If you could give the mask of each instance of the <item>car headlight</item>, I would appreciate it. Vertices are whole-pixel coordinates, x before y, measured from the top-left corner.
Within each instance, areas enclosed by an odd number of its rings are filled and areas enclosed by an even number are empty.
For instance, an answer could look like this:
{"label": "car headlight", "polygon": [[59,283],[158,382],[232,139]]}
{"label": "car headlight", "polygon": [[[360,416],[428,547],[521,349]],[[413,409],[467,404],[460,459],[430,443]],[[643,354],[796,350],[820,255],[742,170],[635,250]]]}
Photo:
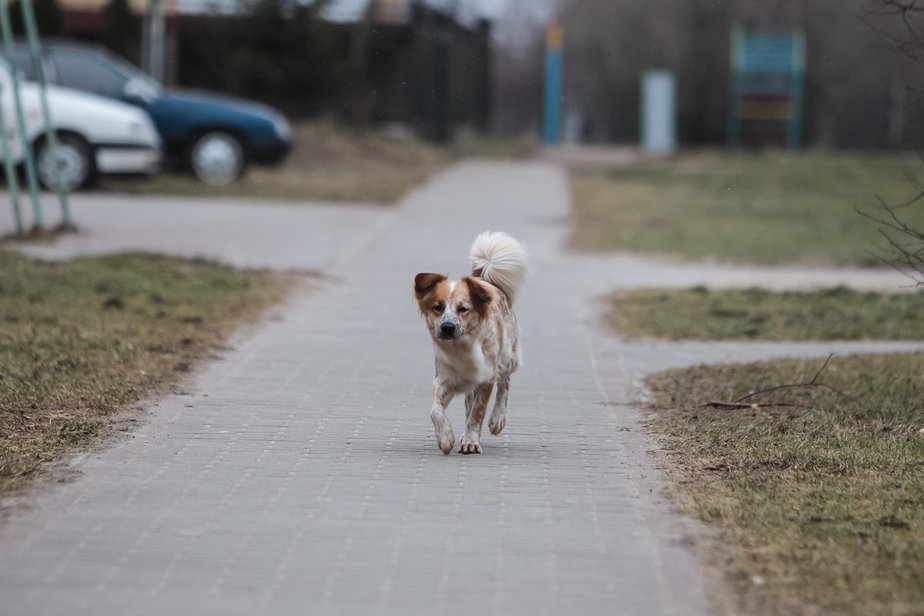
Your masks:
{"label": "car headlight", "polygon": [[161,139],[154,126],[147,118],[139,119],[129,121],[129,132],[133,138],[139,141],[148,143],[158,148],[161,146]]}

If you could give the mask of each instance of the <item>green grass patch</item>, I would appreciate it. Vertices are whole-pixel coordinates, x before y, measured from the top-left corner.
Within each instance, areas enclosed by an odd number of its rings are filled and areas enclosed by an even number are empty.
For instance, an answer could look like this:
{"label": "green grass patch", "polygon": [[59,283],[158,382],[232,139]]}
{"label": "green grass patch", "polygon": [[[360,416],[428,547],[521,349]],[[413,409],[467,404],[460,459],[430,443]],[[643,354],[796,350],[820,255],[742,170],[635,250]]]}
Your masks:
{"label": "green grass patch", "polygon": [[285,288],[282,279],[255,272],[241,271],[209,262],[148,255],[127,255],[87,258],[66,262],[44,262],[0,251],[0,496],[10,494],[64,450],[89,443],[106,425],[106,417],[186,374],[198,359],[215,349],[239,323],[256,317],[262,309],[281,298]]}
{"label": "green grass patch", "polygon": [[[703,152],[686,154],[667,160],[647,161],[616,169],[575,171],[572,178],[574,225],[572,243],[576,248],[592,251],[630,251],[771,264],[787,262],[861,264],[878,264],[877,251],[888,253],[874,223],[857,214],[856,208],[876,211],[876,194],[894,205],[906,201],[918,191],[907,178],[924,179],[924,168],[918,158],[902,156]],[[924,207],[904,209],[908,222],[924,228]]]}
{"label": "green grass patch", "polygon": [[649,337],[673,339],[727,340],[742,339],[768,340],[924,340],[924,291],[900,293],[863,292],[840,287],[814,291],[775,292],[757,288],[741,290],[710,290],[704,287],[680,290],[640,290],[615,292],[609,298],[606,320],[616,333],[632,337]]}
{"label": "green grass patch", "polygon": [[651,376],[647,382],[654,398],[651,426],[662,445],[673,496],[718,532],[709,541],[709,559],[726,572],[724,585],[733,591],[739,613],[770,614],[920,614],[924,597],[924,383],[924,354],[835,357],[817,380],[843,393],[820,387],[777,390],[748,400],[761,403],[786,401],[807,407],[717,409],[700,406],[712,400],[733,400],[749,392],[781,384],[810,382],[824,361],[789,360],[675,370]]}

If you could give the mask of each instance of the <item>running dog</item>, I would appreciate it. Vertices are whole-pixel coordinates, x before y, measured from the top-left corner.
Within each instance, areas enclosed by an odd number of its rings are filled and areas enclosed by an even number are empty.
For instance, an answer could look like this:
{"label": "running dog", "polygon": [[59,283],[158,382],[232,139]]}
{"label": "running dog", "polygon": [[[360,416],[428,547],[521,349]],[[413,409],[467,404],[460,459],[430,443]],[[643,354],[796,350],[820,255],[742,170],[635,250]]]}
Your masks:
{"label": "running dog", "polygon": [[505,233],[488,231],[477,236],[470,249],[471,275],[458,280],[449,280],[444,274],[420,273],[414,278],[414,294],[433,341],[435,356],[435,377],[433,383],[433,405],[430,414],[439,447],[444,454],[449,454],[455,445],[455,436],[445,410],[456,394],[465,394],[466,426],[458,451],[463,454],[482,453],[480,438],[482,425],[493,389],[497,388],[495,403],[488,422],[489,431],[496,436],[505,428],[507,402],[510,377],[521,363],[517,321],[512,305],[529,269],[525,246]]}

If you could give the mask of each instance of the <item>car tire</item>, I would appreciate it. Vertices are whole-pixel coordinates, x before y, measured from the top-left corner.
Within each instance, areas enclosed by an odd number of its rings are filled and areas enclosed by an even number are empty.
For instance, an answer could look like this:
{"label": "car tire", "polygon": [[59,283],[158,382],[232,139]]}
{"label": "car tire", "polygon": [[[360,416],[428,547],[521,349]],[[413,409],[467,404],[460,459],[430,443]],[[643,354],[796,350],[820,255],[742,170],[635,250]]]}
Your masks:
{"label": "car tire", "polygon": [[57,137],[57,173],[55,160],[47,140],[44,136],[37,141],[34,149],[36,172],[40,183],[48,190],[58,190],[59,171],[65,192],[69,192],[94,183],[98,177],[98,173],[93,149],[85,139],[78,135],[71,133],[59,133]]}
{"label": "car tire", "polygon": [[199,136],[192,144],[189,150],[188,161],[189,167],[196,178],[206,183],[217,186],[230,184],[239,178],[243,174],[246,164],[245,150],[240,140],[230,133],[223,131],[210,131]]}

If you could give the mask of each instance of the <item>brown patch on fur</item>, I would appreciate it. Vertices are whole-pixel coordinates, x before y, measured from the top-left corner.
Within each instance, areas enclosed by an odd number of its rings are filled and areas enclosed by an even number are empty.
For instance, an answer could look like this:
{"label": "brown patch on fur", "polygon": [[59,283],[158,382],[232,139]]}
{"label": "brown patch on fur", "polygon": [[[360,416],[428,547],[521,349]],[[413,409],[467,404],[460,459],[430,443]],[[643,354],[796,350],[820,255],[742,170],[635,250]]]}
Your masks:
{"label": "brown patch on fur", "polygon": [[492,300],[492,293],[480,280],[473,277],[465,277],[462,281],[467,286],[473,309],[477,312],[480,317],[485,318],[488,313],[488,307]]}
{"label": "brown patch on fur", "polygon": [[447,279],[446,275],[431,273],[420,273],[415,276],[414,285],[415,295],[418,300],[421,299],[439,283]]}
{"label": "brown patch on fur", "polygon": [[414,286],[415,296],[418,302],[419,309],[422,315],[427,316],[438,303],[446,304],[448,293],[448,286],[447,277],[441,274],[425,273],[420,273],[415,277]]}
{"label": "brown patch on fur", "polygon": [[426,294],[433,290],[438,284],[446,280],[446,277],[441,274],[417,274],[414,278],[414,297],[416,297],[418,301],[422,300]]}

